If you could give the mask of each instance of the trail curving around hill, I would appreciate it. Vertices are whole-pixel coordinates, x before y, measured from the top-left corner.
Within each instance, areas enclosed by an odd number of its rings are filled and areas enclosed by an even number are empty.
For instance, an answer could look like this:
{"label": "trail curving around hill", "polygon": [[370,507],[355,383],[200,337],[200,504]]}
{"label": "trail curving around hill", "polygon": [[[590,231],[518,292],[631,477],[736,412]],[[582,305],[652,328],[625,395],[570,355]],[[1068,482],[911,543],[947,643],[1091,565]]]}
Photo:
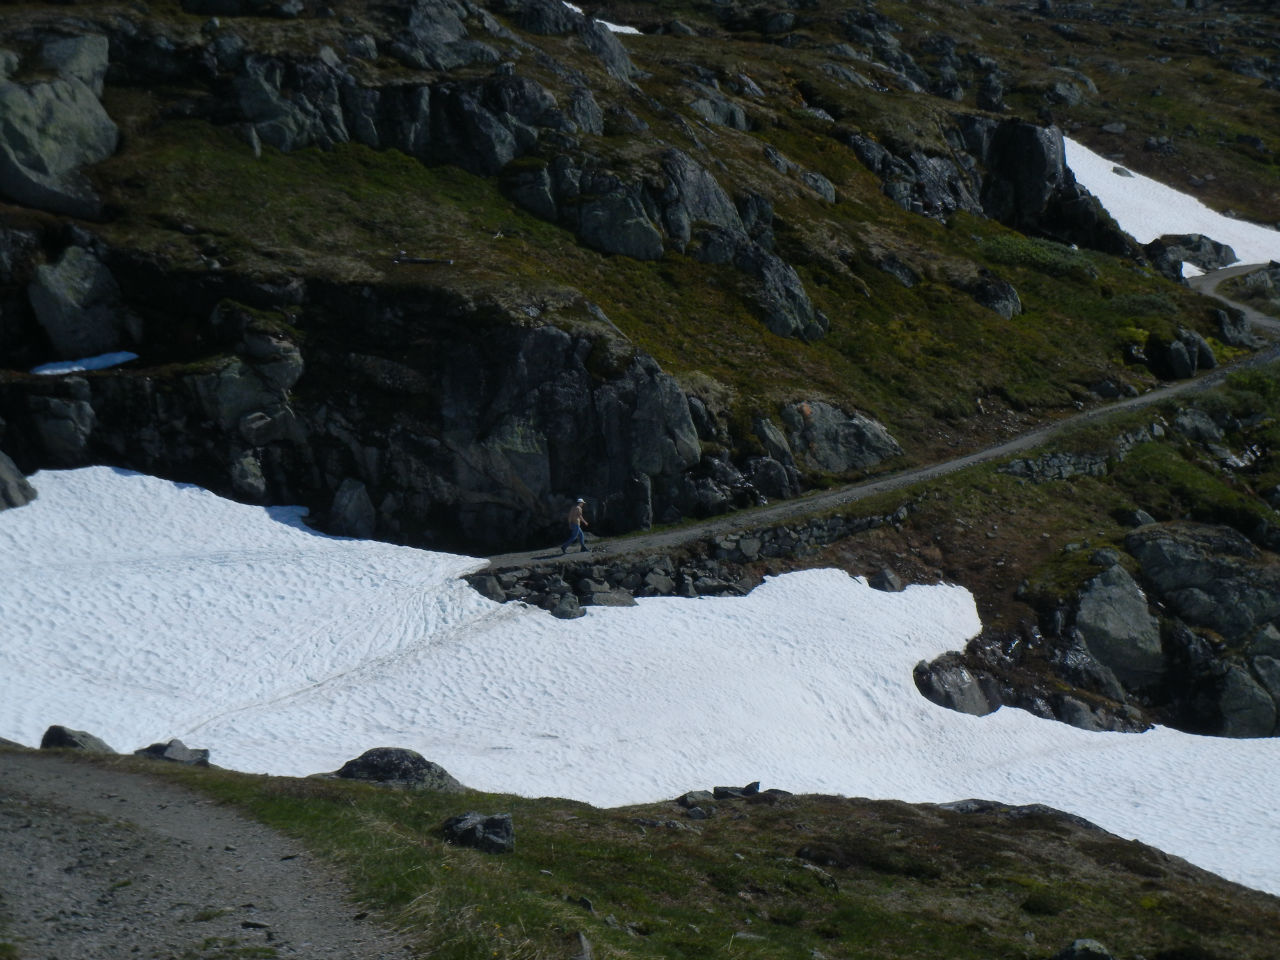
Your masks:
{"label": "trail curving around hill", "polygon": [[[769,527],[797,518],[827,511],[884,492],[895,490],[938,478],[975,465],[1023,453],[1060,434],[1095,420],[1219,386],[1229,375],[1280,359],[1280,321],[1217,293],[1218,283],[1266,265],[1237,265],[1203,274],[1187,281],[1194,289],[1242,313],[1272,343],[1244,359],[1215,369],[1193,379],[1169,383],[1135,397],[1130,397],[1088,409],[1036,428],[1014,438],[953,459],[762,506],[725,514],[675,529],[622,537],[592,547],[612,557],[671,551],[714,536]],[[488,558],[489,569],[547,565],[580,558],[576,552],[562,557],[555,548],[497,554]]]}

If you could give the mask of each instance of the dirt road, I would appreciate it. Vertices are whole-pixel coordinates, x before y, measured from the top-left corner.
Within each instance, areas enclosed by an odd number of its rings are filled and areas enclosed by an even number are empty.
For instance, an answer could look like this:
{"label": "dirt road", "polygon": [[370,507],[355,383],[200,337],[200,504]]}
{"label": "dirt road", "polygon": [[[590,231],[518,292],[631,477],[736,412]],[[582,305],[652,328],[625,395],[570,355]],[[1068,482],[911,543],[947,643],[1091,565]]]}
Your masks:
{"label": "dirt road", "polygon": [[395,936],[380,928],[350,901],[339,879],[299,845],[196,794],[144,775],[115,771],[37,751],[0,749],[0,940],[15,944],[22,960],[106,960],[113,957],[202,960],[247,956],[330,958],[337,960],[403,960],[413,956]]}

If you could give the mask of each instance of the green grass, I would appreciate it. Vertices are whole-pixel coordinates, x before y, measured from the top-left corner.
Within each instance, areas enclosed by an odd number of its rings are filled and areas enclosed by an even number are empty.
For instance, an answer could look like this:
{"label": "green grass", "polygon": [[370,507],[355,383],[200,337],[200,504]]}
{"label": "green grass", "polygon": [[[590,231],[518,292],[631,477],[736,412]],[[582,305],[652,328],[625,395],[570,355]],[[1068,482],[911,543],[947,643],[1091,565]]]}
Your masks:
{"label": "green grass", "polygon": [[[814,955],[901,960],[1039,958],[1078,937],[1082,929],[1107,931],[1106,943],[1119,956],[1156,954],[1181,942],[1169,928],[1169,917],[1182,917],[1180,928],[1227,956],[1267,958],[1280,927],[1280,902],[1184,867],[1173,868],[1156,852],[1048,817],[1003,821],[997,815],[962,815],[897,803],[815,796],[784,798],[772,804],[719,801],[711,819],[693,822],[673,802],[604,810],[565,800],[486,794],[405,793],[367,785],[270,777],[154,765],[123,757],[97,760],[177,780],[303,841],[343,871],[358,897],[406,932],[420,954],[442,959],[556,958],[575,953],[582,933],[596,956],[696,958],[717,955],[802,959]],[[493,855],[444,844],[439,827],[448,816],[468,809],[512,813],[517,838],[513,854]],[[210,957],[249,956],[233,942],[210,942]],[[1160,895],[1156,908],[1141,905],[1155,882]],[[1210,908],[1221,915],[1212,931],[1200,920]]]}

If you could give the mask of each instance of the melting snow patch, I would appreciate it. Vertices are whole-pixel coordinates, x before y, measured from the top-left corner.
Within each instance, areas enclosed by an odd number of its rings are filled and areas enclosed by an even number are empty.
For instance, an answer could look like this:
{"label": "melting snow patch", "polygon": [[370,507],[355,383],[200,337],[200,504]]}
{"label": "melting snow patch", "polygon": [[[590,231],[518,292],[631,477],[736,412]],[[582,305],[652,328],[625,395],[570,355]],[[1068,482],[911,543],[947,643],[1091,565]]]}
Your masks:
{"label": "melting snow patch", "polygon": [[106,369],[138,359],[138,354],[126,351],[118,351],[82,359],[54,362],[43,364],[31,369],[31,374],[53,375],[84,371]]}

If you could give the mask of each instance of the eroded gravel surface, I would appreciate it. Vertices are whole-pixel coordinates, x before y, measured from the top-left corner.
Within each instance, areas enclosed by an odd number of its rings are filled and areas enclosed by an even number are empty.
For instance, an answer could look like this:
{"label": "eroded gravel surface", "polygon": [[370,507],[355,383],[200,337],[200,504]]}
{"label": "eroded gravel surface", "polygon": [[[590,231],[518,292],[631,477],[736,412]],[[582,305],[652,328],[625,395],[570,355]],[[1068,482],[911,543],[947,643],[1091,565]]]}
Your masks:
{"label": "eroded gravel surface", "polygon": [[102,960],[113,957],[216,960],[247,957],[343,958],[347,960],[404,960],[414,955],[399,938],[382,929],[353,902],[336,876],[295,843],[198,795],[146,776],[100,768],[35,751],[0,751],[0,941],[15,943],[23,960]]}

